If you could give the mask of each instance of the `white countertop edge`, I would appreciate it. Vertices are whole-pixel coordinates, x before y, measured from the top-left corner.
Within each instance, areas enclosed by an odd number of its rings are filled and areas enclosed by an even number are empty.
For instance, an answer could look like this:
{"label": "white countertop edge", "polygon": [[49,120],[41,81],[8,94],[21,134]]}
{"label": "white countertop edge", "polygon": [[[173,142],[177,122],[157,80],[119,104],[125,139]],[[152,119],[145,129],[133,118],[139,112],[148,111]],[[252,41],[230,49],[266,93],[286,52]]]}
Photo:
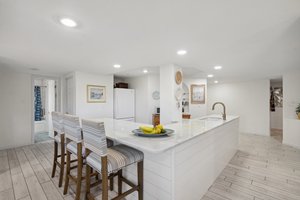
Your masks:
{"label": "white countertop edge", "polygon": [[[166,152],[167,151],[175,147],[191,140],[195,138],[205,134],[226,124],[235,120],[239,119],[239,116],[227,116],[227,120],[223,121],[223,123],[216,126],[208,130],[206,130],[188,138],[185,140],[178,142],[174,142],[173,144],[170,140],[170,145],[166,145],[168,146],[165,148],[161,148],[157,149],[153,148],[148,148],[144,146],[141,146],[141,144],[132,142],[128,142],[127,140],[123,140],[118,138],[114,138],[107,135],[107,138],[117,142],[118,143],[126,145],[144,152],[153,153],[153,154]],[[183,119],[183,121],[198,120],[209,117],[220,117],[220,115],[210,115],[206,116],[192,119]],[[179,123],[165,125],[165,127],[167,127],[175,125],[183,122],[177,122]],[[158,140],[161,138],[150,138],[154,140]],[[128,123],[132,123],[134,122],[130,122]]]}
{"label": "white countertop edge", "polygon": [[[226,124],[235,120],[239,119],[239,116],[229,116],[232,118],[224,121],[223,119],[223,123],[215,127],[200,133],[189,138],[179,143],[177,143],[170,147],[166,148],[162,150],[156,151],[151,150],[146,150],[147,152],[156,153],[160,153],[165,152],[175,147],[180,145],[193,139],[208,133],[209,132],[218,128]],[[197,120],[212,116],[217,116],[215,115],[210,115],[206,116],[192,119],[183,119],[183,121],[192,120]],[[138,150],[138,147],[134,147],[137,148]],[[180,123],[182,122],[177,122]],[[166,126],[168,126],[167,124]]]}

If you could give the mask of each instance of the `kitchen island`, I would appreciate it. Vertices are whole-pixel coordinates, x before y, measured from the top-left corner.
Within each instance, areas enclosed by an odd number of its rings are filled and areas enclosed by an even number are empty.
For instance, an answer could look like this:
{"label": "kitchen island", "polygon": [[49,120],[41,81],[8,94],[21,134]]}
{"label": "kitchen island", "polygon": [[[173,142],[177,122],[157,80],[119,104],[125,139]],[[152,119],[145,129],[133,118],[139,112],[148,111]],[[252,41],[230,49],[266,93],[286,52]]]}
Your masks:
{"label": "kitchen island", "polygon": [[[168,137],[155,138],[137,137],[131,131],[144,124],[137,123],[106,118],[98,119],[92,119],[95,121],[104,122],[107,137],[119,143],[138,149],[144,153],[144,197],[146,200],[150,199],[169,200],[199,200],[205,194],[207,190],[225,167],[237,151],[238,141],[238,130],[239,122],[238,117],[232,116],[227,116],[227,120],[223,121],[220,117],[213,116],[186,120],[178,123],[166,125],[165,127],[176,131]],[[136,183],[136,166],[132,165],[123,170],[124,176]],[[136,192],[129,196],[125,199],[137,199]],[[124,189],[128,189],[125,184]]]}

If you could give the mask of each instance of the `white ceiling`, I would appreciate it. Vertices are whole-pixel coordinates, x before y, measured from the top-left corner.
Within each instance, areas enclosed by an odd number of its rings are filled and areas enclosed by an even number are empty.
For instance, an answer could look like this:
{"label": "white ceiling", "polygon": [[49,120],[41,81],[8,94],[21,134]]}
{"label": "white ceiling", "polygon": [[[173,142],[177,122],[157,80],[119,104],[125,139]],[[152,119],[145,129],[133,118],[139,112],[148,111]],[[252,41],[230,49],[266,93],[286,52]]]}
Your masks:
{"label": "white ceiling", "polygon": [[[155,66],[151,67],[141,67],[129,70],[123,71],[119,71],[114,73],[115,76],[121,78],[127,78],[136,77],[144,75],[159,75],[160,71],[159,66]],[[193,78],[197,78],[206,79],[207,77],[207,73],[202,71],[201,70],[197,68],[183,67],[182,69],[183,77]],[[146,74],[142,71],[147,70],[147,72]]]}
{"label": "white ceiling", "polygon": [[[27,70],[34,68],[40,69],[39,73],[44,73],[56,75],[67,73],[74,70],[107,74],[172,63],[184,67],[197,69],[206,73],[215,73],[219,80],[247,80],[279,76],[285,71],[300,68],[300,0],[153,0],[149,1],[133,0],[91,0],[87,1],[71,0],[28,0],[24,1],[8,0],[0,0],[0,66],[6,66]],[[74,29],[64,27],[58,23],[58,19],[65,16],[71,17],[79,23],[78,27]],[[189,51],[186,55],[179,57],[176,53],[180,48]],[[213,66],[222,64],[223,70],[214,72]],[[119,69],[115,69],[111,66],[117,63],[123,66]]]}

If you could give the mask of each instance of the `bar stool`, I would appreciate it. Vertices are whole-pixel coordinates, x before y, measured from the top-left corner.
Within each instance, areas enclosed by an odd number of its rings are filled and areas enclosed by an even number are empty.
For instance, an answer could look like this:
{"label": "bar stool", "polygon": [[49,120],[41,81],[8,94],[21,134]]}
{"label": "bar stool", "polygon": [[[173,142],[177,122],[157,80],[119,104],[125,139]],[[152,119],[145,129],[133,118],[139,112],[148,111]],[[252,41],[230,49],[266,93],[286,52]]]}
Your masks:
{"label": "bar stool", "polygon": [[[55,112],[53,112],[51,113],[52,117],[52,121],[54,132],[54,155],[53,164],[52,173],[51,177],[53,178],[55,175],[57,165],[60,169],[59,176],[59,187],[63,186],[62,185],[64,172],[65,160],[65,139],[63,125],[63,116],[61,113]],[[58,154],[58,147],[60,144],[60,154]],[[60,158],[60,161],[58,161],[58,158]]]}
{"label": "bar stool", "polygon": [[[84,143],[86,150],[86,198],[90,200],[94,198],[90,191],[91,184],[90,180],[91,176],[91,169],[93,169],[100,173],[102,178],[102,200],[108,200],[108,179],[117,175],[118,177],[118,196],[114,198],[114,200],[121,199],[135,191],[138,191],[138,196],[139,200],[143,200],[143,153],[139,151],[124,145],[117,145],[107,149],[105,131],[103,122],[95,122],[86,120],[82,120],[82,127],[84,138]],[[137,163],[138,184],[136,185],[122,176],[122,168],[135,163]],[[122,182],[124,182],[133,188],[123,193],[122,192]]]}
{"label": "bar stool", "polygon": [[[86,178],[82,176],[82,171],[84,163],[85,157],[85,149],[82,142],[83,137],[82,132],[80,125],[80,121],[78,117],[71,115],[64,115],[64,119],[63,122],[65,134],[66,142],[66,152],[67,156],[66,165],[66,172],[64,190],[63,194],[67,194],[69,185],[69,181],[70,179],[74,181],[76,183],[75,200],[79,200],[80,198],[81,187],[82,181]],[[76,169],[77,167],[77,176],[72,176],[70,172],[71,172],[72,169]],[[107,145],[112,146],[113,146],[113,142],[111,140],[107,140]],[[71,167],[71,163],[75,161],[77,161],[77,165]],[[75,160],[71,160],[71,155],[73,155],[78,158]],[[113,190],[113,179],[111,179],[111,190]],[[95,175],[97,179],[98,177],[98,173],[94,173],[93,175]]]}
{"label": "bar stool", "polygon": [[[65,179],[64,192],[62,193],[66,194],[68,190],[69,184],[69,179],[72,179],[76,184],[76,195],[75,199],[78,200],[80,199],[81,185],[81,183],[83,179],[82,174],[84,151],[82,144],[82,134],[80,124],[79,117],[74,116],[70,115],[64,115],[64,121],[63,121],[66,140],[66,152],[67,156],[66,165],[66,174]],[[71,167],[71,154],[72,154],[77,157],[77,166],[75,166]],[[77,176],[73,176],[70,174],[71,170],[77,168]]]}

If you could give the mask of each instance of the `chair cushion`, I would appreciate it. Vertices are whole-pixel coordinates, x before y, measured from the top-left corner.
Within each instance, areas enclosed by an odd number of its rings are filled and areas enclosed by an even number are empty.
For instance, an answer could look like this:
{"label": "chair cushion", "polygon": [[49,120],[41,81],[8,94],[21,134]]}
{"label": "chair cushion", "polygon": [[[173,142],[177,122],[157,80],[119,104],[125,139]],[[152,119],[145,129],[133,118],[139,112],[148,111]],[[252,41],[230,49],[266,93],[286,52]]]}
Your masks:
{"label": "chair cushion", "polygon": [[[108,167],[108,171],[109,173],[113,172],[117,172],[120,169],[137,162],[142,161],[144,156],[143,153],[137,150],[127,146],[123,145],[117,145],[110,148],[108,148],[107,159]],[[101,157],[95,153],[92,152],[86,159],[88,165],[90,166],[100,173],[101,173]]]}
{"label": "chair cushion", "polygon": [[[73,154],[77,155],[77,143],[73,141],[71,141],[71,142],[67,144],[67,150],[68,150]],[[107,139],[107,147],[112,147],[114,143],[113,142],[112,140]],[[55,135],[55,140],[58,142],[60,142],[60,137],[58,134],[56,137]],[[82,155],[85,156],[85,148],[86,147],[82,146]]]}
{"label": "chair cushion", "polygon": [[[71,142],[67,144],[67,150],[68,150],[73,154],[77,155],[77,143],[73,141],[71,141]],[[82,156],[85,156],[85,149],[83,145],[82,148]]]}

